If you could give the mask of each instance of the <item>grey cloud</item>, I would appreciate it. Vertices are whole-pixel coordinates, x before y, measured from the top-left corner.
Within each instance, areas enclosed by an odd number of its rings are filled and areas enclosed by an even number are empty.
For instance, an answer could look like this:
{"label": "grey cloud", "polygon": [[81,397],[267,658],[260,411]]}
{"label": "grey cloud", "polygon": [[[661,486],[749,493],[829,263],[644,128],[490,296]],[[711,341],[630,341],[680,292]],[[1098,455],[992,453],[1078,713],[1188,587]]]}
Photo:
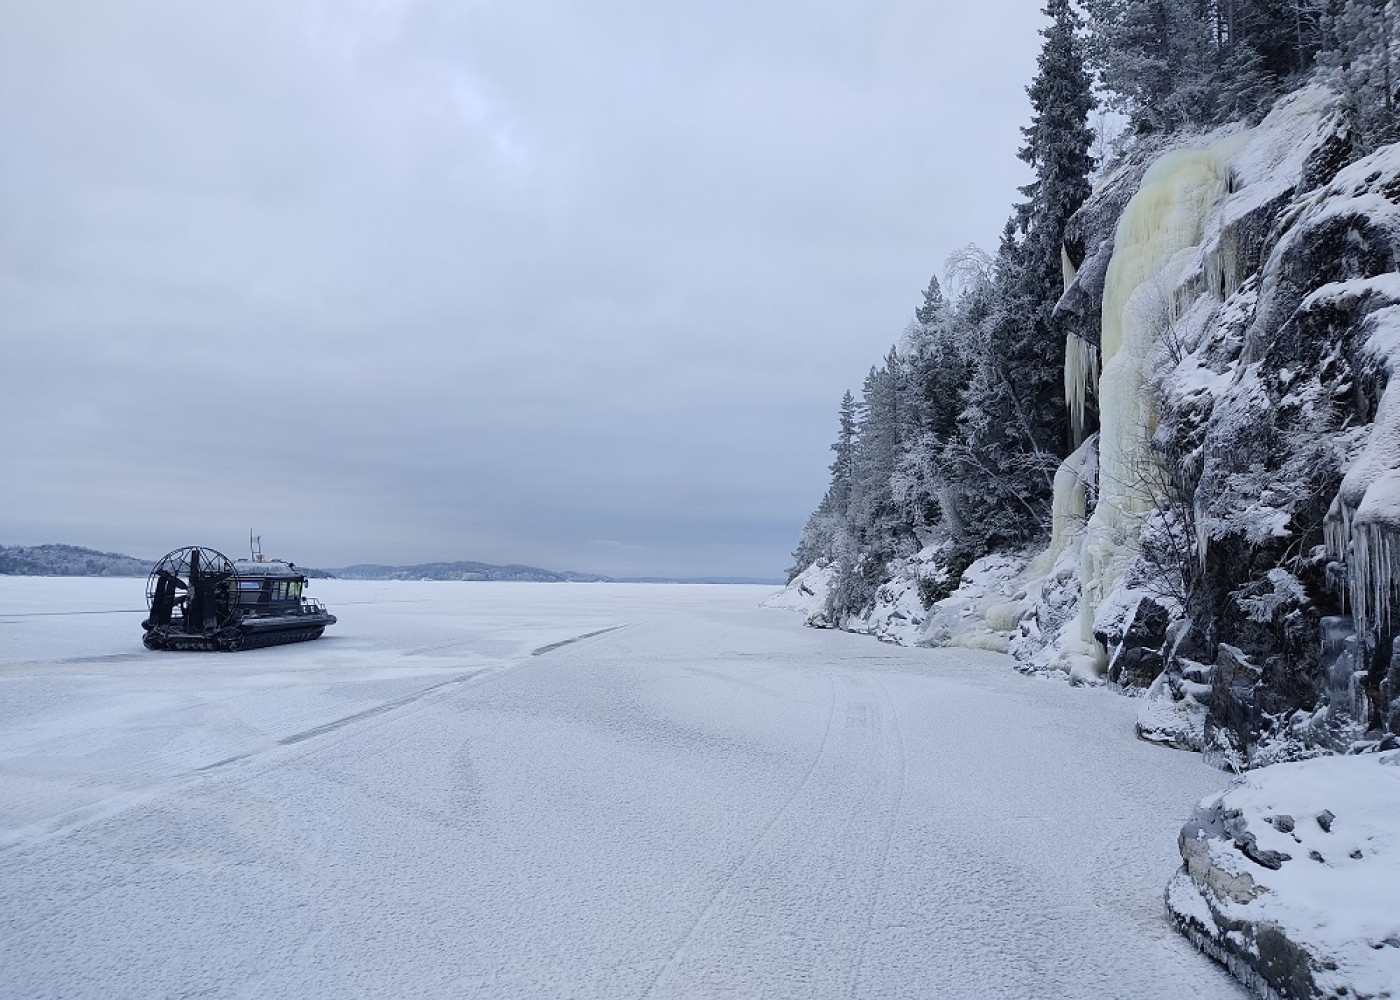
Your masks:
{"label": "grey cloud", "polygon": [[1024,175],[1014,156],[1036,44],[1037,8],[1008,0],[954,10],[907,2],[771,4],[320,2],[147,2],[5,4],[0,60],[0,358],[8,388],[0,399],[0,529],[7,543],[66,541],[152,554],[185,542],[238,538],[250,524],[304,563],[475,558],[610,572],[776,574],[823,487],[837,400],[899,334],[926,280],[956,246],[993,242]]}

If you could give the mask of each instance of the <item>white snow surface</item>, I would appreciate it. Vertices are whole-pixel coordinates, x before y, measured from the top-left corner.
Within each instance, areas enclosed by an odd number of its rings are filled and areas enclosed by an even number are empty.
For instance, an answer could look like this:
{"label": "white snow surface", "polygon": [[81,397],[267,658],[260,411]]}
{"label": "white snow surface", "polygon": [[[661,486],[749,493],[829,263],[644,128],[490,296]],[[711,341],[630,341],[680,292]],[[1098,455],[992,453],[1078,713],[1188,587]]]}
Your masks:
{"label": "white snow surface", "polygon": [[1188,804],[1225,783],[1195,755],[1169,754],[1132,739],[1134,704],[1101,689],[1079,690],[1018,675],[990,652],[893,647],[841,632],[804,629],[799,618],[758,608],[763,588],[314,581],[313,590],[341,620],[321,641],[233,654],[150,653],[140,646],[141,581],[0,578],[0,995],[8,997],[934,997],[1239,998],[1240,988],[1171,928],[1161,897]]}

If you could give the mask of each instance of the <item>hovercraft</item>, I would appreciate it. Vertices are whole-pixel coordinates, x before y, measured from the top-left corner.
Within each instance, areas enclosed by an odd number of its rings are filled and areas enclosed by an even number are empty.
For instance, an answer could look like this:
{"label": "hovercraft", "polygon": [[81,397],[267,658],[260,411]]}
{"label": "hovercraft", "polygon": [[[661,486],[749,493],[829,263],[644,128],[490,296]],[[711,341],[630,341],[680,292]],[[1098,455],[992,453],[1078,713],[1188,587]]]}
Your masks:
{"label": "hovercraft", "polygon": [[148,618],[142,622],[145,647],[155,650],[234,651],[313,640],[338,620],[317,601],[304,596],[308,578],[291,562],[264,559],[255,547],[254,558],[232,561],[214,549],[190,546],[170,552],[156,564],[147,582]]}

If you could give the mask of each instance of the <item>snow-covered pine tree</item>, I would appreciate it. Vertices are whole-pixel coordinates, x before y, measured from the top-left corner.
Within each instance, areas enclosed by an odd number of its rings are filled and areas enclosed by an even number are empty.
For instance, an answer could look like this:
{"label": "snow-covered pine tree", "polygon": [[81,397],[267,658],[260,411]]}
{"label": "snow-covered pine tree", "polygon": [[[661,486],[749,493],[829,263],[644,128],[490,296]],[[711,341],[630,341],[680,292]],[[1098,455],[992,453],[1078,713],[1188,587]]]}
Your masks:
{"label": "snow-covered pine tree", "polygon": [[788,584],[810,566],[824,558],[829,559],[832,554],[836,523],[830,492],[828,492],[804,524],[797,546],[792,554],[793,562],[786,574]]}
{"label": "snow-covered pine tree", "polygon": [[1082,0],[1089,18],[1088,55],[1110,97],[1110,106],[1127,114],[1136,133],[1168,133],[1186,128],[1210,126],[1229,120],[1258,120],[1291,79],[1310,70],[1326,38],[1323,23],[1329,0],[1189,0],[1183,3],[1166,0]]}
{"label": "snow-covered pine tree", "polygon": [[933,329],[942,321],[948,310],[948,305],[936,276],[931,276],[929,283],[922,295],[922,301],[915,311],[915,322],[924,329]]}
{"label": "snow-covered pine tree", "polygon": [[946,453],[956,469],[956,513],[967,543],[983,550],[1027,541],[1042,531],[1047,521],[1054,469],[1069,444],[1063,395],[1064,333],[1052,316],[1064,285],[1063,244],[1066,222],[1089,195],[1090,149],[1094,138],[1087,119],[1095,104],[1078,36],[1082,24],[1067,0],[1048,0],[1044,12],[1051,22],[1044,30],[1037,75],[1028,90],[1034,112],[1019,156],[1035,169],[1035,180],[1021,190],[1027,198],[1005,230],[997,261],[994,306],[983,327],[984,335],[959,432]]}
{"label": "snow-covered pine tree", "polygon": [[990,310],[982,322],[973,368],[957,433],[944,449],[943,461],[948,477],[944,493],[945,515],[960,559],[969,559],[996,549],[1021,544],[1041,533],[1047,523],[1053,474],[1060,458],[1065,425],[1062,401],[1053,414],[1034,403],[1046,386],[1062,384],[1063,345],[1035,344],[1037,303],[1030,293],[1025,249],[1013,218],[1005,227],[998,256]]}
{"label": "snow-covered pine tree", "polygon": [[1169,0],[1082,0],[1089,19],[1088,54],[1103,87],[1110,93],[1109,106],[1126,115],[1136,133],[1160,133],[1179,128],[1200,110],[1178,101],[1177,94],[1202,89],[1209,74],[1208,52],[1214,45],[1209,25],[1191,3],[1184,4]]}
{"label": "snow-covered pine tree", "polygon": [[863,400],[852,459],[852,481],[846,521],[847,535],[837,547],[837,572],[830,610],[836,619],[868,610],[891,560],[913,551],[916,546],[912,529],[894,498],[892,480],[905,448],[907,377],[904,361],[892,347],[883,365],[871,369],[863,386]]}
{"label": "snow-covered pine tree", "polygon": [[1397,113],[1397,92],[1400,88],[1400,9],[1395,0],[1342,0],[1334,16],[1328,19],[1327,26],[1332,39],[1330,48],[1320,57],[1328,76],[1343,95],[1353,129],[1356,152],[1362,155],[1390,142],[1400,141],[1400,117]]}
{"label": "snow-covered pine tree", "polygon": [[844,393],[840,404],[838,437],[831,447],[835,457],[830,467],[831,477],[830,494],[833,510],[839,518],[845,519],[848,514],[854,476],[854,463],[858,424],[861,410],[849,389]]}
{"label": "snow-covered pine tree", "polygon": [[907,381],[902,360],[892,348],[882,365],[871,369],[864,383],[864,410],[857,437],[853,466],[854,476],[850,508],[851,520],[869,550],[884,552],[892,546],[894,537],[904,532],[905,526],[901,524],[891,496],[891,479],[904,450],[905,413],[908,408],[905,397]]}
{"label": "snow-covered pine tree", "polygon": [[942,519],[939,497],[946,477],[940,463],[946,442],[954,435],[971,371],[966,349],[958,328],[958,314],[944,297],[937,277],[932,277],[904,338],[903,360],[907,371],[907,403],[903,411],[901,435],[905,447],[892,478],[892,495],[904,521],[921,544],[929,541]]}
{"label": "snow-covered pine tree", "polygon": [[1079,37],[1083,25],[1067,0],[1048,0],[1044,12],[1051,22],[1042,32],[1043,42],[1036,76],[1027,90],[1033,110],[1031,122],[1022,129],[1025,141],[1017,155],[1035,171],[1035,180],[1020,190],[1027,200],[1019,207],[1026,235],[1021,256],[1023,294],[1032,306],[1030,339],[1021,352],[1032,367],[1019,392],[1033,425],[1044,430],[1036,435],[1036,445],[1053,450],[1067,437],[1063,400],[1064,332],[1051,316],[1066,284],[1066,255],[1064,249],[1065,225],[1092,192],[1088,178],[1094,164],[1090,151],[1095,138],[1088,119],[1096,104]]}
{"label": "snow-covered pine tree", "polygon": [[955,317],[942,292],[936,277],[931,277],[920,305],[915,311],[915,321],[907,331],[905,352],[911,400],[908,407],[905,437],[912,441],[927,433],[942,443],[952,436],[961,407],[961,395],[967,384],[968,366],[963,347],[954,328]]}
{"label": "snow-covered pine tree", "polygon": [[815,511],[809,516],[793,554],[794,563],[787,572],[788,582],[820,559],[836,559],[838,536],[850,535],[849,512],[853,478],[856,439],[860,408],[849,390],[841,400],[838,417],[839,425],[837,440],[830,447],[836,456],[829,468],[831,478],[827,490]]}
{"label": "snow-covered pine tree", "polygon": [[1325,41],[1324,21],[1328,6],[1327,0],[1217,0],[1214,4],[1217,48],[1224,49],[1246,46],[1257,56],[1257,66],[1272,84],[1310,70]]}

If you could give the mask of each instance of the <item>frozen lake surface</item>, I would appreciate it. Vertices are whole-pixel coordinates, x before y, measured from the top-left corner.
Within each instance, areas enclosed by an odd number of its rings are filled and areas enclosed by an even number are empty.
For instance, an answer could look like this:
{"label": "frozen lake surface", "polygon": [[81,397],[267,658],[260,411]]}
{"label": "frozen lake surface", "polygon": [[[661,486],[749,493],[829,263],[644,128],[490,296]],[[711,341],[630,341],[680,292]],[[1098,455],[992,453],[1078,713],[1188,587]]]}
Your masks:
{"label": "frozen lake surface", "polygon": [[1162,891],[1179,862],[1175,835],[1195,800],[1228,784],[1198,758],[1134,741],[1132,700],[1017,675],[995,654],[907,649],[801,627],[798,615],[756,607],[770,589],[750,587],[314,582],[312,591],[341,619],[319,642],[232,654],[151,653],[140,646],[143,580],[0,579],[0,997],[578,997],[1225,998],[1245,994],[1168,925]]}

